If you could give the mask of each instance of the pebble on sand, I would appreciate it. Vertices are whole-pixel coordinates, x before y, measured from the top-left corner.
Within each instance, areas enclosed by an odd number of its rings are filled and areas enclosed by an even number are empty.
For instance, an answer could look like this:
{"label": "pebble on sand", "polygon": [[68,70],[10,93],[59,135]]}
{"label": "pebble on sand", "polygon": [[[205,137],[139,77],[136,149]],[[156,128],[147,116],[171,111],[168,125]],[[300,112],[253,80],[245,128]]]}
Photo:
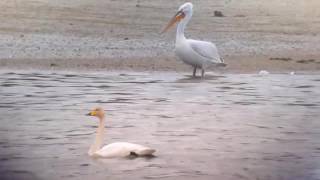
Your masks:
{"label": "pebble on sand", "polygon": [[214,11],[214,16],[217,17],[224,17],[223,13],[220,11]]}

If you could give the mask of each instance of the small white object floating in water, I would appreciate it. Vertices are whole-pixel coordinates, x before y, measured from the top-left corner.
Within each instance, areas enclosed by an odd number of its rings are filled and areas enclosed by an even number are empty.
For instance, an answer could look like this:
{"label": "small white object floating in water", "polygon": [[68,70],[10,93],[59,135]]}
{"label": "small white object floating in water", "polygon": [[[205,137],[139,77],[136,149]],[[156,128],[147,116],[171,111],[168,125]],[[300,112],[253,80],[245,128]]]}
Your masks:
{"label": "small white object floating in water", "polygon": [[269,72],[265,70],[261,70],[260,72],[259,70],[259,75],[266,75],[271,74]]}
{"label": "small white object floating in water", "polygon": [[295,72],[293,71],[288,74],[292,75],[295,75]]}

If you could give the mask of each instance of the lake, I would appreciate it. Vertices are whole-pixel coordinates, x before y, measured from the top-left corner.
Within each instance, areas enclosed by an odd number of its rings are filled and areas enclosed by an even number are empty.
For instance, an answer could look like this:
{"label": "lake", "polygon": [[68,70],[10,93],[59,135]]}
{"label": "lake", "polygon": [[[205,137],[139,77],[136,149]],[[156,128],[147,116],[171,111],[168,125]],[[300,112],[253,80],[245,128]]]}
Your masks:
{"label": "lake", "polygon": [[[258,75],[254,74],[211,74],[202,79],[171,72],[109,72],[103,73],[77,72],[17,71],[0,71],[0,179],[155,179],[217,179],[221,180],[236,179],[320,179],[320,75],[299,74],[295,75],[281,74]],[[123,141],[147,145],[157,150],[154,158],[95,159],[88,157],[87,152],[93,140],[98,120],[84,115],[97,106],[103,107],[106,111],[106,132],[105,143]]]}

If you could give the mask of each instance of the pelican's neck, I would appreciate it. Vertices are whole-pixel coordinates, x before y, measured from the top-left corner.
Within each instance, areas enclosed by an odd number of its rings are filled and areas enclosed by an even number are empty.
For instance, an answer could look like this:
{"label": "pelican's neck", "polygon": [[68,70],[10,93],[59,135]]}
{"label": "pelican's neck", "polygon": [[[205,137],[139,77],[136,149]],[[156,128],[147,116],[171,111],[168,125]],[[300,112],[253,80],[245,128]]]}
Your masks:
{"label": "pelican's neck", "polygon": [[91,156],[97,151],[100,150],[101,147],[103,142],[105,129],[105,122],[104,117],[100,118],[99,119],[99,126],[98,126],[95,139],[94,144],[92,144],[89,150],[88,154]]}
{"label": "pelican's neck", "polygon": [[179,22],[177,27],[176,42],[177,43],[181,42],[182,41],[186,40],[184,33],[186,27],[192,16],[192,10],[190,13],[186,14],[186,17]]}
{"label": "pelican's neck", "polygon": [[185,39],[184,31],[185,29],[186,24],[181,21],[178,25],[177,30],[176,38],[176,42],[178,42],[184,39]]}

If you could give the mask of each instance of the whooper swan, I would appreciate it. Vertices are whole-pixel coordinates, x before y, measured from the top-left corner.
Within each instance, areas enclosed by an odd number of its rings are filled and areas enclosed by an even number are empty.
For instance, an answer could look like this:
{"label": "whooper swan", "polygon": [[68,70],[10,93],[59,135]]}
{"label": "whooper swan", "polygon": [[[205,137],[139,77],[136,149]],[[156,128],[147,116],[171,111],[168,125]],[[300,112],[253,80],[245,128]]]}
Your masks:
{"label": "whooper swan", "polygon": [[152,155],[155,151],[156,150],[142,145],[124,142],[117,142],[106,145],[102,147],[103,139],[105,131],[105,113],[103,109],[101,108],[96,108],[87,114],[89,116],[94,116],[98,118],[99,120],[99,126],[98,126],[96,135],[94,143],[91,146],[88,152],[89,155],[93,157],[109,158],[122,157],[126,157],[131,155],[140,156],[152,156]]}

